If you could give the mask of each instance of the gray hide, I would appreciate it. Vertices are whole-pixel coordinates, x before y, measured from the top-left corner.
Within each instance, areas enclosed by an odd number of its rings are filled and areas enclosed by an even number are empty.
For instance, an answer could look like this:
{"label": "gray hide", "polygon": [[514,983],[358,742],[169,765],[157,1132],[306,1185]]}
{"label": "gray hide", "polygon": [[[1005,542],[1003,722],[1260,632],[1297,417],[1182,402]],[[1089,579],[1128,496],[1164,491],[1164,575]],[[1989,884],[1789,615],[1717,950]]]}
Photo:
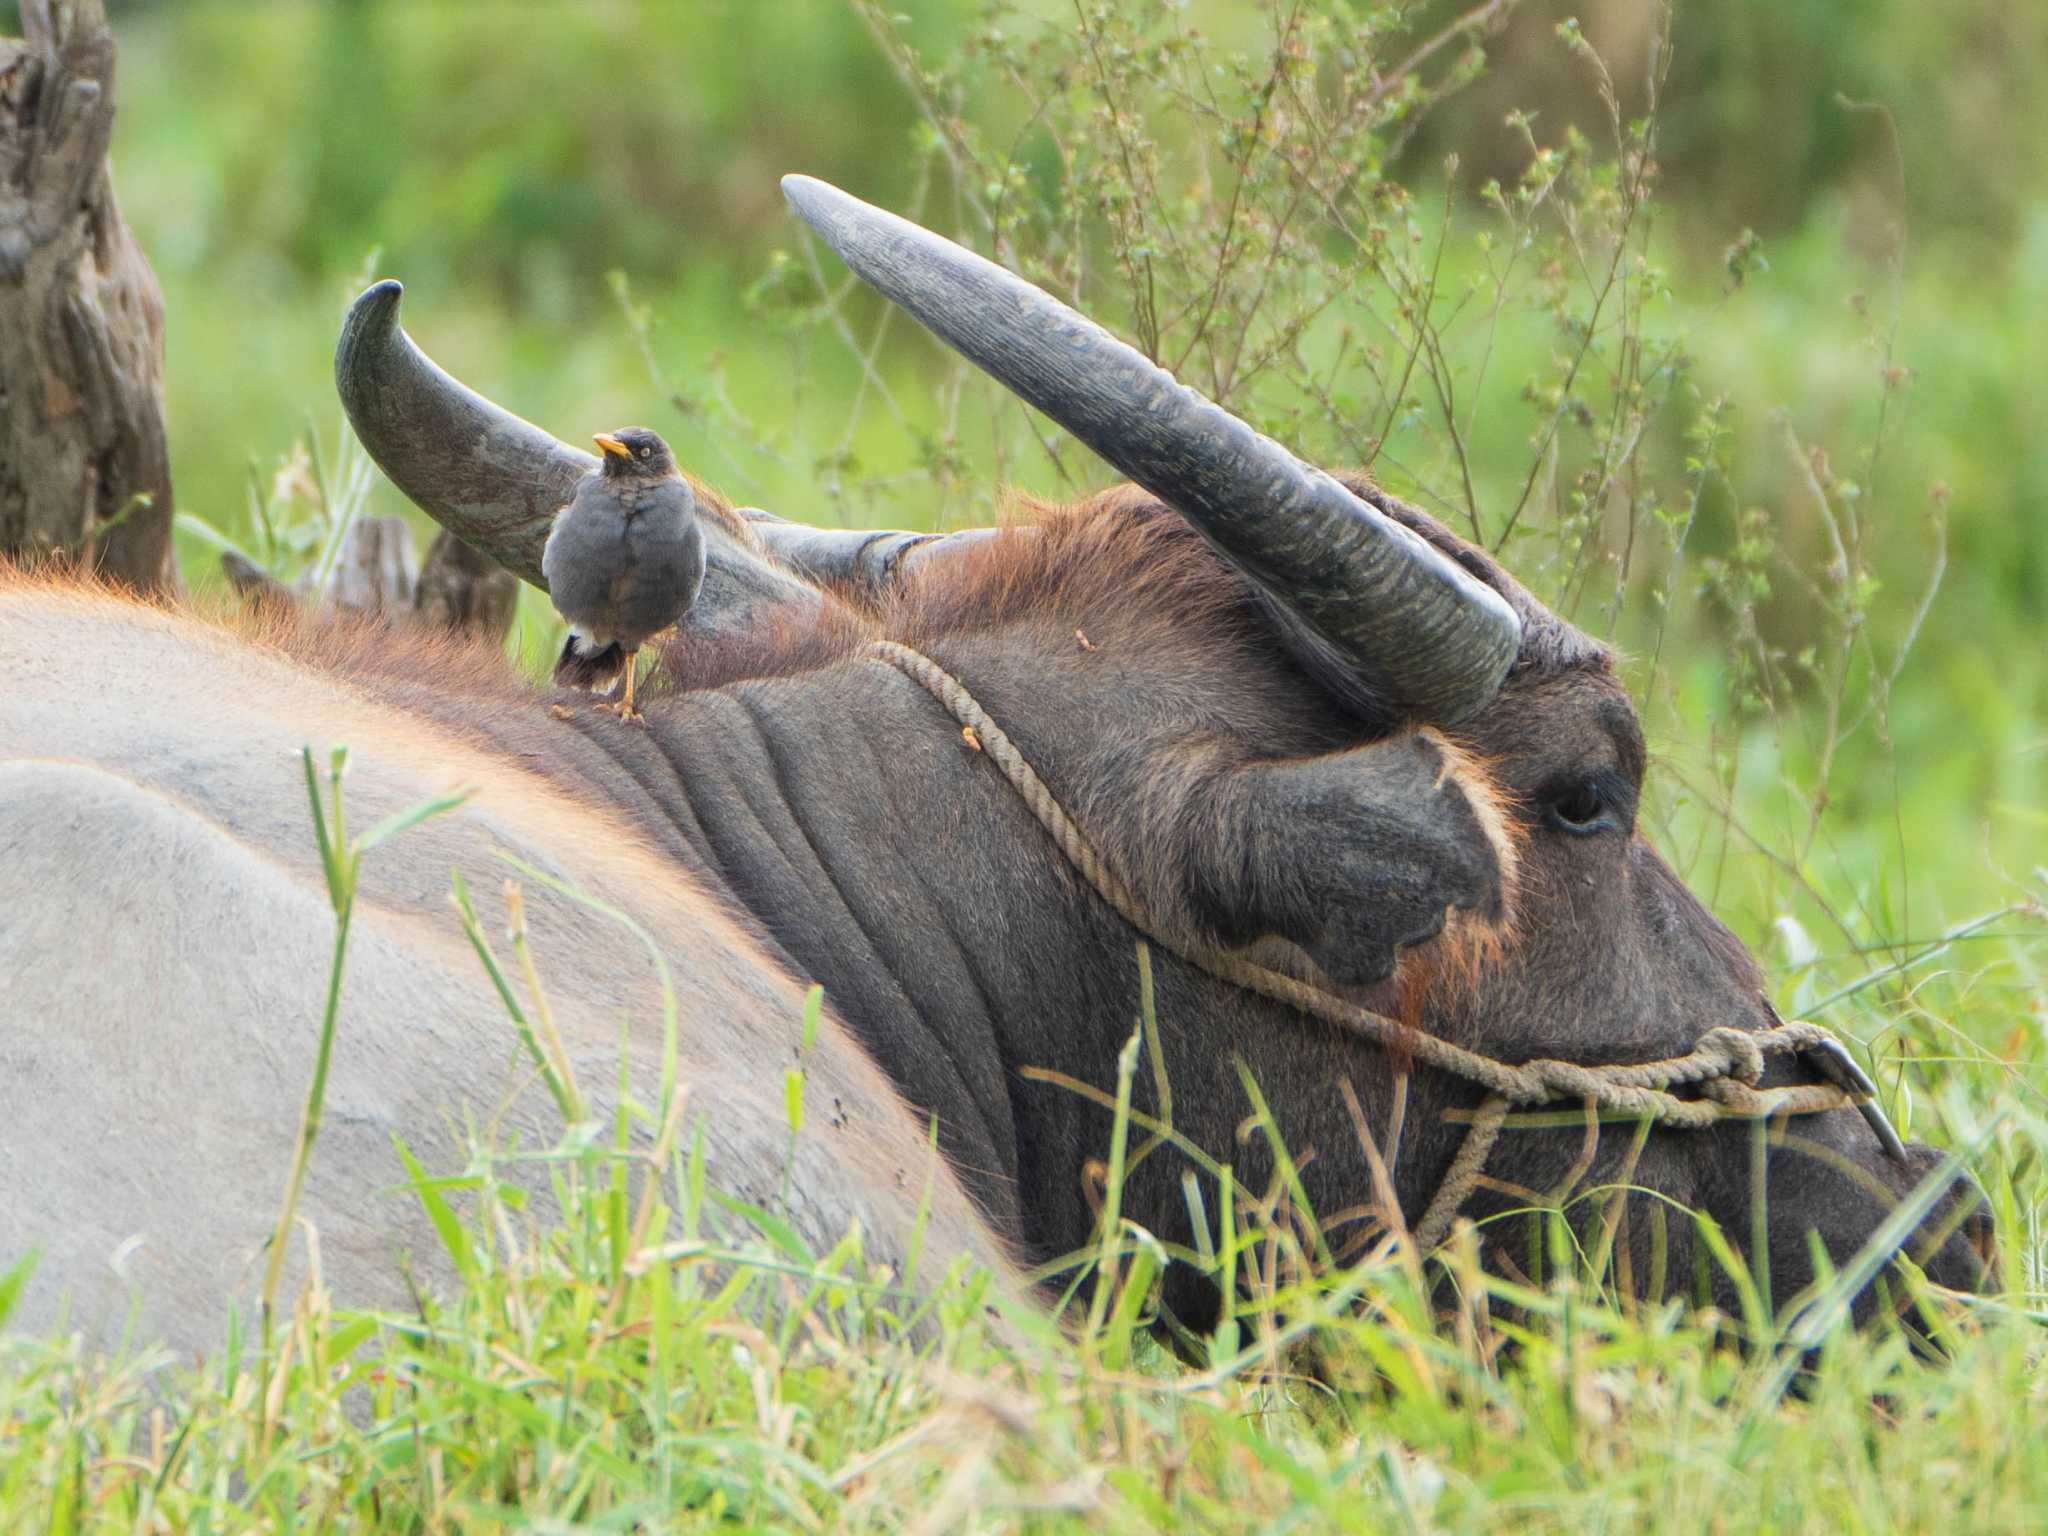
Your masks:
{"label": "gray hide", "polygon": [[[373,704],[360,690],[192,619],[59,588],[0,586],[0,949],[0,1272],[32,1249],[42,1256],[12,1326],[38,1332],[63,1315],[97,1341],[111,1344],[136,1306],[139,1336],[190,1351],[218,1346],[230,1296],[251,1299],[282,1192],[312,1059],[334,935],[296,752],[351,748],[345,803],[353,830],[459,785],[477,791],[467,806],[367,854],[327,1107],[302,1210],[318,1231],[327,1284],[342,1304],[406,1306],[401,1256],[433,1273],[436,1245],[391,1146],[398,1133],[434,1173],[460,1172],[471,1124],[529,1148],[553,1145],[562,1129],[449,905],[449,869],[460,868],[503,955],[502,848],[632,915],[654,937],[672,968],[681,1020],[680,1077],[706,1130],[712,1186],[775,1208],[788,1148],[782,1077],[795,1062],[805,990],[712,895],[642,844],[623,823],[458,734]],[[790,1181],[792,1224],[822,1252],[858,1221],[870,1256],[902,1270],[924,1192],[931,1197],[928,1279],[959,1253],[1003,1269],[1004,1255],[885,1078],[830,1014],[806,1066],[812,1113]],[[601,1103],[615,1083],[622,1028],[638,1098],[656,1101],[662,1024],[658,980],[640,941],[584,908],[529,883],[531,941],[583,1085]]]}

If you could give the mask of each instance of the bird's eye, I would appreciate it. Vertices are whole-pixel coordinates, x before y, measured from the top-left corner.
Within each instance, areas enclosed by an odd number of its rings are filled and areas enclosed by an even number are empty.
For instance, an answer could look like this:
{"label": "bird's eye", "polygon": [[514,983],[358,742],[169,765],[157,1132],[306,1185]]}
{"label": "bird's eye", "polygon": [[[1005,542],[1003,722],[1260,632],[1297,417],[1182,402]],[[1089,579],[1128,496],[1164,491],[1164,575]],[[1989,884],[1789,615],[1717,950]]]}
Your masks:
{"label": "bird's eye", "polygon": [[651,447],[644,445],[636,449],[638,458],[645,460],[651,456]]}
{"label": "bird's eye", "polygon": [[1557,795],[1550,803],[1550,815],[1554,823],[1566,831],[1583,835],[1603,830],[1611,822],[1609,801],[1598,781],[1588,779],[1572,784]]}

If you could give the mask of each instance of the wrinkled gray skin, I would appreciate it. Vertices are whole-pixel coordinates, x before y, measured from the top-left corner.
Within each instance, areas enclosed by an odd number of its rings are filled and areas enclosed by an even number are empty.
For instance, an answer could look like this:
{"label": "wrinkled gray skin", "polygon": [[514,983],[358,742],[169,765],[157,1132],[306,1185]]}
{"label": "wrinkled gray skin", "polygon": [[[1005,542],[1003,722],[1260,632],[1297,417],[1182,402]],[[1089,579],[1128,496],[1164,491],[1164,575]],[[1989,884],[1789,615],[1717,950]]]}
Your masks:
{"label": "wrinkled gray skin", "polygon": [[[504,852],[627,916],[659,947],[673,981],[688,1138],[701,1126],[711,1187],[778,1211],[821,1254],[859,1224],[867,1258],[905,1279],[921,1245],[925,1284],[962,1252],[1008,1276],[1006,1253],[875,1065],[831,1010],[803,1060],[810,1111],[792,1163],[782,1079],[798,1058],[806,987],[718,891],[602,805],[421,708],[468,689],[496,655],[429,643],[418,683],[310,663],[195,617],[0,572],[0,924],[0,1275],[33,1251],[41,1256],[8,1326],[39,1335],[63,1319],[98,1346],[157,1340],[187,1354],[221,1347],[231,1296],[250,1318],[313,1064],[335,936],[297,750],[350,748],[344,798],[350,835],[459,786],[470,799],[364,854],[325,1112],[299,1213],[317,1235],[323,1278],[339,1305],[413,1308],[408,1270],[429,1284],[447,1279],[439,1241],[407,1186],[395,1136],[436,1176],[463,1172],[472,1134],[504,1150],[553,1148],[563,1127],[449,904],[451,868],[464,874],[488,938],[507,967]],[[645,947],[618,922],[523,876],[532,949],[577,1078],[606,1125],[624,1051],[638,1102],[657,1108],[664,1060],[661,982]],[[308,1244],[295,1234],[284,1298],[294,1297]],[[582,739],[563,726],[547,753],[558,767]],[[593,783],[619,770],[592,760]],[[735,1232],[714,1210],[709,1231]]]}

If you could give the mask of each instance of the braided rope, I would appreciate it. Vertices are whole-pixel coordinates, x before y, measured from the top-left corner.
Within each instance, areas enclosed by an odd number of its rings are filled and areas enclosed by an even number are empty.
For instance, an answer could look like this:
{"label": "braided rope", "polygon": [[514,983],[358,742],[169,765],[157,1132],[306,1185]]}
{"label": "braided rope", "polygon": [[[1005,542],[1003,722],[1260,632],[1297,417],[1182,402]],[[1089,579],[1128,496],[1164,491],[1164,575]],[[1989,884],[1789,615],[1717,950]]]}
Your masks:
{"label": "braided rope", "polygon": [[1426,1253],[1437,1247],[1449,1233],[1453,1221],[1476,1186],[1509,1112],[1510,1103],[1499,1095],[1489,1096],[1482,1104],[1475,1119],[1436,1192],[1413,1231],[1418,1251]]}
{"label": "braided rope", "polygon": [[[1439,1244],[1476,1184],[1510,1111],[1570,1100],[1626,1117],[1643,1117],[1678,1128],[1703,1128],[1725,1120],[1820,1112],[1865,1104],[1866,1097],[1830,1083],[1759,1088],[1767,1058],[1835,1045],[1831,1031],[1808,1021],[1786,1021],[1752,1032],[1719,1025],[1706,1031],[1686,1055],[1648,1062],[1588,1065],[1551,1058],[1508,1063],[1413,1029],[1313,985],[1216,948],[1166,941],[1163,926],[1088,839],[1008,736],[959,680],[920,651],[888,640],[871,643],[870,658],[896,669],[930,693],[958,721],[964,742],[991,760],[1069,861],[1101,898],[1141,935],[1215,978],[1270,998],[1387,1049],[1405,1051],[1422,1064],[1479,1084],[1488,1094],[1414,1234],[1424,1252]],[[1680,1098],[1669,1089],[1697,1085],[1701,1098]]]}

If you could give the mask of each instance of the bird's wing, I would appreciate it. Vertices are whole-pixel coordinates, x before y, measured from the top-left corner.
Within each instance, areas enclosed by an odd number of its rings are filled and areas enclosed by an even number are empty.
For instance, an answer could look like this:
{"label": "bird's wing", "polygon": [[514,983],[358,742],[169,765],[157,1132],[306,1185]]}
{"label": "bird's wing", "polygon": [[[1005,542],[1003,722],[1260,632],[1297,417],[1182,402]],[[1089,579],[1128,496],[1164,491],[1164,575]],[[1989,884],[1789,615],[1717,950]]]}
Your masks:
{"label": "bird's wing", "polygon": [[626,564],[625,520],[614,496],[595,473],[581,481],[569,504],[558,515],[543,550],[542,567],[555,608],[572,626],[600,638],[607,638],[615,627],[614,580]]}

